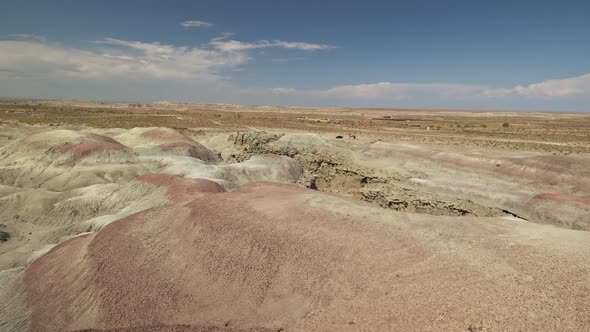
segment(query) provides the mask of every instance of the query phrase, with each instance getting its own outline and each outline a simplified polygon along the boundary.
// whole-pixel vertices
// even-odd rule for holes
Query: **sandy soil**
[[[456,111],[310,108],[162,103],[143,105],[78,101],[1,101],[0,113],[0,230],[11,236],[0,244],[0,331],[356,331],[411,330],[429,331],[590,330],[590,116],[581,114]]]

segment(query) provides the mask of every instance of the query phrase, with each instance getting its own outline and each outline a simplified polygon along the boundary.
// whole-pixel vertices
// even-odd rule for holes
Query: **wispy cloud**
[[[298,92],[296,89],[292,88],[270,88],[266,90],[274,95],[294,95],[298,93]]]
[[[200,46],[181,46],[162,43],[106,38],[78,47],[73,47],[58,43],[49,42],[42,37],[24,34],[14,35],[9,40],[0,40],[0,80],[10,87],[18,79],[25,88],[40,79],[66,82],[74,79],[92,82],[99,80],[106,82],[148,81],[156,85],[158,81],[189,86],[197,84],[204,86],[222,85],[228,88],[224,94],[246,95],[254,100],[304,100],[347,103],[351,101],[368,104],[374,101],[390,104],[397,101],[407,101],[409,105],[423,100],[452,101],[536,100],[543,104],[547,100],[560,100],[581,96],[590,97],[590,73],[578,76],[547,80],[509,87],[494,87],[487,85],[455,84],[443,83],[381,82],[331,86],[321,89],[301,89],[285,86],[271,88],[245,89],[232,85],[227,73],[240,68],[251,61],[259,53],[252,51],[272,48],[313,52],[334,49],[332,45],[292,41],[272,40],[239,41],[231,38],[233,33],[223,33]],[[284,62],[302,60],[306,58],[285,56],[271,59],[276,62]]]
[[[458,98],[481,93],[487,87],[475,85],[449,84],[439,83],[404,83],[378,82],[380,83],[338,86],[323,90],[307,91],[310,93],[318,96],[344,98],[374,99],[383,98],[393,99],[397,100],[418,97],[425,94],[434,94],[442,97],[453,98]]]
[[[313,97],[337,100],[341,99],[346,100],[405,100],[414,99],[427,96],[434,96],[451,99],[464,98],[477,95],[481,96],[488,87],[476,85],[448,84],[440,83],[403,83],[380,82],[365,84],[336,86],[324,89],[308,89],[276,88],[262,89],[258,92],[262,94],[278,95],[283,94],[292,96],[296,95],[304,97]],[[255,93],[253,90],[249,93]]]
[[[179,46],[168,45],[155,42],[151,43],[107,38],[96,42],[101,47],[97,49],[89,48],[82,49],[65,46],[61,44],[36,41],[12,40],[0,40],[0,70],[9,71],[12,78],[37,77],[46,78],[55,77],[96,79],[97,78],[120,77],[128,79],[141,79],[147,77],[166,79],[182,79],[217,80],[223,79],[219,73],[224,69],[241,65],[249,61],[250,57],[245,52],[225,52],[210,48]]]
[[[196,47],[171,45],[157,42],[146,42],[118,39],[109,37],[96,41],[83,48],[48,42],[44,39],[28,35],[19,35],[10,40],[0,40],[0,71],[12,78],[39,77],[47,78],[51,77],[82,78],[90,79],[97,78],[122,77],[127,79],[151,77],[160,79],[197,80],[225,80],[221,73],[228,69],[234,69],[252,60],[249,50],[267,48],[281,48],[307,50],[330,49],[329,45],[282,41],[259,41],[245,42],[226,39],[233,35],[230,33],[224,33],[212,39],[207,44]]]
[[[232,32],[224,32],[219,35],[213,38],[212,37],[212,41],[219,41],[224,40],[234,35],[234,33]]]
[[[486,93],[490,96],[495,97],[500,97],[514,95],[518,95],[536,98],[552,99],[561,98],[579,95],[590,95],[590,73],[584,75],[560,79],[546,80],[541,82],[530,84],[526,86],[519,85],[509,89],[491,89]]]
[[[304,57],[283,57],[281,58],[274,58],[270,60],[273,62],[282,63],[296,61],[300,61],[308,59]]]
[[[249,90],[248,93],[255,93],[271,95],[281,95],[326,98],[334,100],[388,100],[392,101],[409,100],[418,100],[422,98],[432,98],[450,100],[472,100],[493,99],[515,97],[521,97],[533,99],[558,99],[581,95],[590,96],[590,73],[584,75],[562,79],[548,80],[537,83],[533,83],[526,86],[519,85],[511,88],[495,88],[484,85],[474,85],[439,83],[408,83],[382,82],[365,84],[336,86],[324,89],[313,89],[273,88],[254,90]]]
[[[189,28],[194,27],[210,27],[215,25],[213,24],[208,22],[197,20],[188,20],[180,23],[183,27]]]
[[[273,48],[294,49],[296,50],[311,51],[330,50],[335,48],[335,46],[326,44],[322,44],[299,42],[293,42],[278,40],[261,40],[250,42],[246,42],[234,40],[218,39],[213,39],[210,44],[215,48],[227,52],[237,52],[255,49]]]
[[[46,40],[47,39],[43,36],[36,35],[32,34],[12,34],[11,37],[18,40],[30,40],[34,41],[45,42]]]

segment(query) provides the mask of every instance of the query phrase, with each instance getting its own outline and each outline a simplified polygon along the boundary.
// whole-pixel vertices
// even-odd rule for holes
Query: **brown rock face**
[[[219,159],[209,150],[207,148],[196,142],[191,143],[183,142],[176,142],[172,143],[166,143],[157,146],[164,151],[170,151],[177,152],[181,155],[184,155],[203,160],[204,161],[215,161]]]

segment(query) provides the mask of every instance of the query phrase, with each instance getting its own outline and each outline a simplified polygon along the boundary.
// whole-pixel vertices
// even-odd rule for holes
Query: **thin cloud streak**
[[[12,34],[11,37],[18,40],[25,40],[41,42],[46,42],[47,39],[43,36],[36,35],[32,34]]]
[[[180,23],[183,27],[189,28],[194,27],[211,27],[215,25],[213,24],[208,22],[197,20],[188,20]]]
[[[497,96],[518,95],[536,98],[550,99],[565,98],[580,95],[590,95],[590,73],[584,75],[560,79],[546,80],[538,83],[534,83],[526,86],[519,85],[510,89],[493,89],[488,92],[490,96]]]
[[[385,100],[410,100],[425,97],[433,97],[441,99],[464,100],[505,98],[512,97],[523,97],[533,99],[558,99],[583,95],[590,96],[590,73],[584,75],[562,79],[548,80],[524,86],[520,85],[510,88],[495,88],[484,85],[473,85],[438,83],[406,83],[384,82],[365,84],[336,86],[331,88],[310,90],[289,88],[284,87],[254,90],[249,89],[247,93],[255,93],[275,95],[302,96],[338,99]]]
[[[285,57],[283,58],[274,58],[270,60],[273,62],[282,63],[296,61],[302,61],[308,59],[304,57]]]
[[[306,51],[317,51],[333,49],[337,47],[326,44],[319,44],[300,42],[293,42],[278,40],[262,40],[251,42],[245,42],[234,40],[229,40],[216,38],[212,40],[210,44],[215,48],[227,52],[237,52],[255,49],[276,48],[290,49]]]

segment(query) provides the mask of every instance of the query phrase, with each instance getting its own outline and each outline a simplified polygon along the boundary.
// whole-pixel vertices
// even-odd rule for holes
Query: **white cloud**
[[[246,53],[230,53],[208,48],[188,47],[180,47],[156,43],[147,43],[135,41],[128,41],[110,38],[106,38],[98,42],[102,47],[98,50],[74,48],[62,45],[36,41],[24,41],[8,40],[0,41],[0,71],[7,73],[13,78],[36,77],[62,77],[91,79],[96,78],[115,77],[134,78],[139,79],[147,77],[166,79],[187,79],[218,80],[222,79],[219,73],[223,69],[237,66],[245,63],[250,59]]]
[[[520,85],[510,88],[494,88],[484,85],[451,84],[443,83],[405,83],[383,82],[364,84],[335,86],[330,88],[310,90],[286,88],[278,88],[260,89],[259,94],[284,95],[294,95],[335,99],[386,100],[418,100],[422,98],[433,98],[449,100],[476,100],[515,97],[524,97],[532,99],[556,99],[569,97],[577,95],[585,95],[590,96],[590,73],[584,75],[562,79],[548,80],[524,86]]]
[[[262,40],[251,42],[245,42],[234,40],[229,40],[216,38],[212,40],[210,44],[215,48],[227,52],[237,52],[255,49],[272,48],[295,49],[295,50],[312,51],[327,50],[335,48],[334,46],[325,44],[319,44],[299,42],[292,42],[277,40]]]
[[[19,35],[15,40],[0,40],[0,70],[2,78],[57,77],[93,79],[97,78],[120,77],[128,79],[141,79],[147,77],[163,79],[196,80],[224,80],[221,74],[224,70],[235,68],[250,61],[248,50],[273,47],[308,50],[328,49],[332,46],[299,42],[273,41],[263,41],[244,42],[233,40],[226,40],[232,33],[225,33],[212,39],[207,45],[196,47],[168,45],[157,42],[145,42],[108,38],[97,41],[85,48],[68,47],[62,44],[48,42],[35,36]]]
[[[281,58],[275,58],[271,59],[272,62],[285,63],[283,62],[299,61],[306,60],[306,58],[304,57],[285,57]]]
[[[272,94],[279,95],[293,95],[297,93],[297,90],[293,88],[271,88],[267,90]]]
[[[210,27],[214,25],[214,24],[208,22],[197,20],[189,20],[179,23],[184,27],[190,28],[191,27]]]
[[[480,93],[486,87],[469,85],[453,84],[429,83],[425,84],[415,83],[401,83],[381,82],[380,83],[338,86],[326,90],[308,91],[314,95],[328,97],[350,98],[373,99],[380,98],[397,99],[407,99],[415,97],[425,94],[433,94],[449,98],[460,98],[468,95]]]
[[[452,99],[463,99],[476,96],[481,96],[488,88],[484,86],[474,85],[431,83],[424,84],[418,83],[405,83],[379,82],[378,83],[337,86],[325,89],[305,90],[301,90],[289,88],[275,88],[263,89],[258,92],[275,95],[283,94],[286,95],[295,95],[311,97],[316,97],[335,100],[339,99],[378,100],[408,100],[435,96],[439,98]]]
[[[562,79],[548,80],[537,83],[535,83],[525,86],[519,85],[510,89],[491,89],[487,94],[493,97],[500,97],[514,95],[519,95],[534,98],[554,99],[568,97],[578,95],[590,95],[590,73],[584,75]]]
[[[234,35],[234,33],[232,32],[224,32],[222,33],[216,37],[213,38],[212,41],[217,41],[224,40]]]
[[[46,40],[47,39],[43,36],[36,35],[32,34],[12,34],[10,36],[18,40],[30,40],[34,41],[45,42]]]
[[[140,87],[139,81],[153,91],[164,91],[169,94],[182,92],[187,99],[197,100],[201,98],[189,91],[198,90],[207,98],[211,95],[207,89],[223,86],[223,90],[216,90],[224,102],[234,94],[239,102],[244,96],[259,103],[270,100],[281,102],[287,100],[294,102],[333,103],[381,104],[385,105],[400,104],[414,105],[424,101],[432,101],[436,105],[461,105],[480,102],[499,103],[516,100],[531,103],[535,100],[544,105],[547,100],[562,100],[579,96],[590,96],[590,73],[575,77],[547,80],[530,84],[501,88],[484,85],[433,83],[382,82],[334,86],[322,89],[299,89],[283,86],[274,88],[244,89],[232,84],[226,73],[230,70],[237,70],[258,54],[252,50],[274,48],[308,51],[328,50],[335,47],[330,45],[274,40],[241,41],[230,39],[233,33],[223,33],[201,46],[178,46],[155,42],[146,42],[107,38],[88,44],[84,47],[73,47],[47,41],[41,37],[29,35],[14,35],[12,40],[0,40],[0,81],[4,84],[0,91],[18,91],[29,88],[33,97],[44,88],[37,82],[61,82],[64,91],[82,91],[82,86],[90,86],[97,81],[107,87],[114,84]],[[283,62],[304,59],[289,56],[282,58],[272,58],[272,61]],[[100,93],[89,88],[89,95]],[[5,88],[19,86],[19,90]],[[39,86],[38,90],[33,90],[32,86]],[[135,85],[127,84],[132,79]],[[59,84],[55,84],[53,89],[58,89]],[[80,84],[84,80],[88,85]]]

